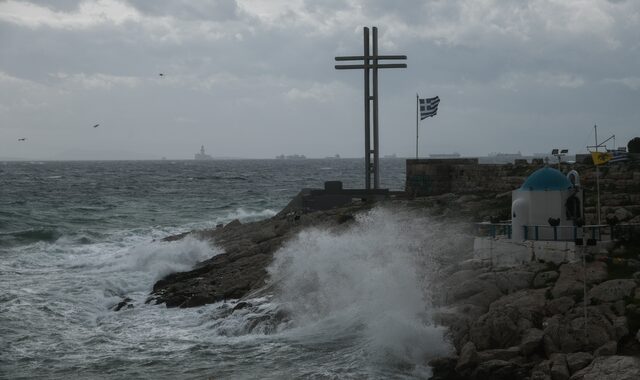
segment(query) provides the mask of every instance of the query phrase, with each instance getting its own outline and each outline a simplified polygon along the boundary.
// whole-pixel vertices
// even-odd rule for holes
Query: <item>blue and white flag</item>
[[[438,107],[440,100],[438,96],[431,98],[419,99],[420,113],[420,121],[428,117],[434,117],[437,113]]]
[[[608,161],[611,163],[622,162],[629,161],[629,156],[627,152],[621,151],[612,151],[612,158]]]

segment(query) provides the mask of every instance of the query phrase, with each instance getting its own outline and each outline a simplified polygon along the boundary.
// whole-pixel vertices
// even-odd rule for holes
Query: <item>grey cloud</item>
[[[415,129],[415,93],[441,96],[441,115],[422,124],[426,138],[420,151],[431,152],[457,151],[468,155],[500,150],[545,151],[552,135],[576,149],[584,148],[582,135],[591,131],[593,123],[614,128],[622,140],[637,133],[640,47],[633,18],[640,6],[627,1],[605,9],[586,9],[585,21],[609,20],[604,27],[571,29],[565,15],[533,11],[524,3],[494,5],[493,9],[462,9],[475,1],[420,1],[400,2],[352,0],[323,2],[306,0],[281,23],[265,20],[232,2],[171,1],[128,1],[142,16],[119,23],[101,21],[80,29],[56,28],[54,23],[32,27],[0,20],[0,78],[2,87],[18,97],[0,97],[0,113],[4,122],[33,133],[32,143],[43,153],[73,149],[59,135],[74,131],[73,143],[97,149],[102,142],[152,158],[160,156],[188,158],[202,144],[217,155],[267,157],[282,153],[355,156],[361,155],[362,72],[334,70],[334,55],[361,53],[363,23],[380,27],[381,53],[408,54],[408,69],[384,71],[380,74],[383,153],[412,154]],[[100,139],[81,133],[83,125],[96,120],[105,123]],[[77,2],[37,2],[61,12],[75,12]],[[6,141],[15,141],[0,127],[0,151],[15,157]]]
[[[144,0],[127,0],[127,2],[143,13],[153,16],[167,16],[189,20],[199,20],[220,21],[235,20],[238,16],[238,7],[235,0],[201,0],[197,1],[183,0],[156,0],[152,1]]]

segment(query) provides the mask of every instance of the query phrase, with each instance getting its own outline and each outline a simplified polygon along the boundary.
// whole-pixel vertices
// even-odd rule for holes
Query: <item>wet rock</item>
[[[630,279],[616,279],[612,280],[606,281],[596,286],[588,292],[589,297],[594,301],[599,303],[608,302],[613,302],[629,297],[637,286],[636,280]]]
[[[571,353],[566,356],[567,365],[569,370],[572,374],[581,369],[584,368],[591,363],[593,359],[593,355],[589,353],[585,352],[578,352],[576,353]]]
[[[267,220],[245,223],[235,220],[221,228],[192,232],[189,236],[213,242],[224,252],[200,263],[191,271],[170,274],[155,283],[150,299],[158,303],[165,303],[167,307],[194,307],[230,299],[240,299],[265,287],[268,274],[266,269],[272,261],[274,253],[289,239],[306,227],[338,228],[339,222],[337,216],[351,214],[368,209],[370,205],[358,204],[330,210],[311,212],[299,212],[297,221],[286,213],[281,213]],[[187,234],[181,234],[164,240],[179,240]]]
[[[635,380],[640,379],[640,358],[628,356],[602,356],[594,359],[590,365],[574,374],[570,380]]]
[[[512,362],[500,360],[491,360],[486,362],[481,363],[472,374],[471,379],[478,380],[502,380],[523,379],[527,377],[528,369]]]
[[[478,362],[478,355],[475,344],[471,342],[467,342],[463,347],[460,353],[458,361],[455,369],[458,374],[463,374],[475,367]]]
[[[115,311],[119,311],[126,307],[128,309],[134,308],[134,304],[133,306],[131,303],[133,300],[131,298],[127,297],[125,298],[117,304],[111,307],[111,310]]]
[[[233,311],[239,310],[252,307],[252,304],[248,302],[244,301],[240,301],[242,302],[238,302],[233,308]]]
[[[432,369],[432,375],[430,380],[462,380],[462,377],[459,376],[455,370],[456,362],[457,364],[458,358],[456,357],[442,357],[440,358],[436,358],[429,361],[428,364]]]

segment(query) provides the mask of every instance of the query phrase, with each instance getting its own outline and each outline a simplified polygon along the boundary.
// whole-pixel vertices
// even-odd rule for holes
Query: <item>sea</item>
[[[161,241],[164,237],[197,229],[213,228],[236,219],[244,223],[275,216],[302,188],[321,188],[326,180],[342,180],[346,189],[364,187],[364,164],[362,159],[264,160],[60,161],[0,162],[0,379],[409,379],[430,377],[428,360],[451,351],[443,330],[432,322],[431,281],[434,261],[455,243],[456,237],[427,216],[377,208],[358,216],[358,222],[344,231],[330,231],[317,228],[306,230],[279,250],[268,270],[274,290],[248,301],[252,306],[233,311],[238,299],[187,309],[171,308],[146,302],[155,282],[170,273],[189,270],[199,262],[223,252],[215,243],[190,238],[171,242]],[[402,191],[405,179],[405,160],[381,159],[381,187]],[[260,324],[277,310],[285,310],[288,317],[279,323]],[[130,305],[116,312],[113,307],[128,297]]]

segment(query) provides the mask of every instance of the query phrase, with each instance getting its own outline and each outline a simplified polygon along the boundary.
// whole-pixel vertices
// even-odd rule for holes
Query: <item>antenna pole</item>
[[[419,111],[418,113],[419,105],[419,96],[416,92],[416,159],[418,159],[418,135],[419,127],[418,129],[419,115]]]
[[[598,225],[602,224],[601,223],[601,218],[600,201],[600,197],[599,176],[599,166],[595,164],[596,168],[596,176],[597,198],[597,217]],[[600,151],[599,150],[597,132],[597,125],[594,125],[595,134],[595,138],[596,152]]]

